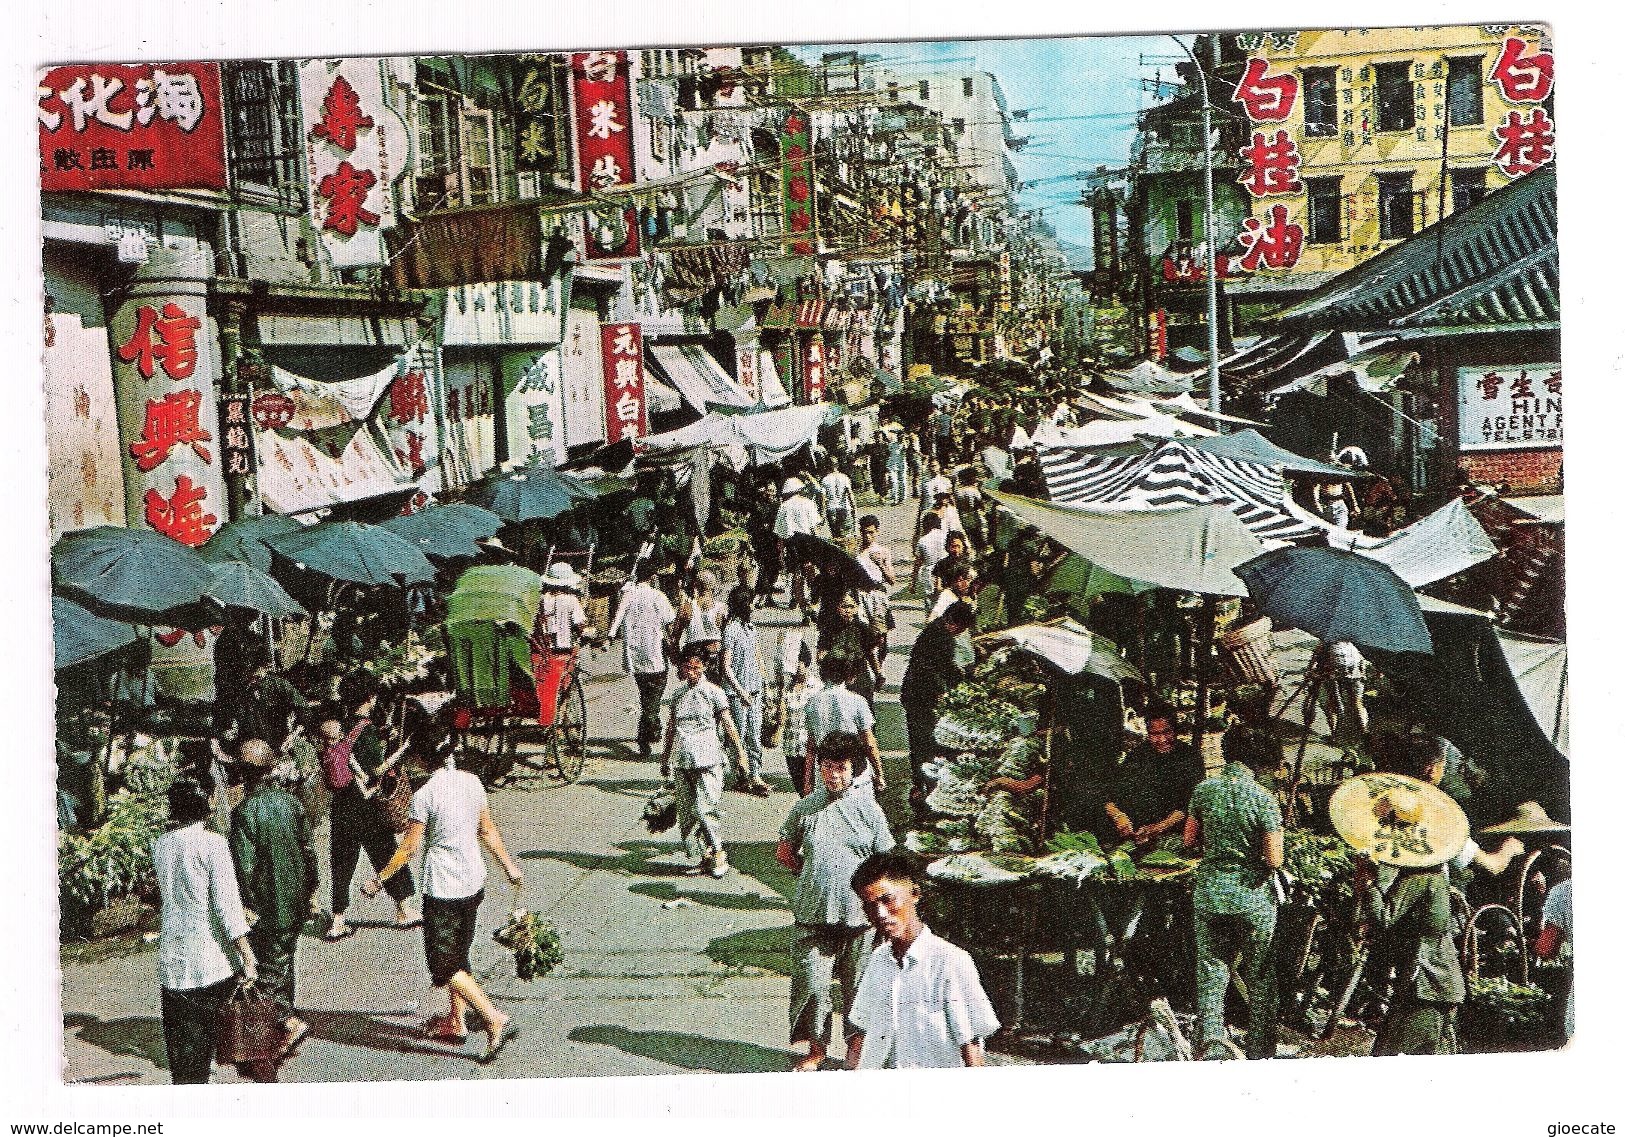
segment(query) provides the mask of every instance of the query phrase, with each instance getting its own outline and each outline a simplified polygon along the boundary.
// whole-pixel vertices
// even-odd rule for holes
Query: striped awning
[[[1116,455],[1087,450],[1056,448],[1042,449],[1039,455],[1050,500],[1094,509],[1171,510],[1211,504],[1229,508],[1258,539],[1270,541],[1295,541],[1323,533],[1323,528],[1297,515],[1288,505],[1284,476],[1278,468],[1197,450],[1178,441],[1168,441],[1149,454]]]

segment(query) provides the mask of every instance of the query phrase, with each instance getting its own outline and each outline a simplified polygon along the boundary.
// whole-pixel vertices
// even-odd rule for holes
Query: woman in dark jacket
[[[354,672],[341,680],[339,695],[346,718],[324,722],[323,774],[332,796],[330,810],[330,864],[332,875],[332,921],[325,938],[341,940],[354,932],[346,920],[351,882],[363,848],[376,871],[382,869],[393,857],[398,842],[377,798],[363,791],[376,787],[385,764],[382,740],[371,720],[378,696],[377,680],[363,672]],[[396,926],[403,928],[416,927],[421,921],[407,904],[414,891],[410,870],[403,870],[389,878],[387,891],[396,904]]]

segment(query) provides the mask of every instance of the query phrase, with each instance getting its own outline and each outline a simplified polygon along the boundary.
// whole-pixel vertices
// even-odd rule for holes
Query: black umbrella
[[[1392,652],[1433,653],[1433,644],[1413,588],[1386,565],[1355,553],[1323,547],[1293,547],[1273,550],[1239,565],[1233,571],[1246,585],[1256,607],[1279,624],[1305,631],[1326,642],[1349,642],[1363,648]]]
[[[811,562],[817,565],[821,574],[832,575],[841,581],[848,588],[855,591],[868,591],[882,586],[858,559],[834,543],[812,534],[796,534],[786,540],[786,550],[791,564],[798,565]]]

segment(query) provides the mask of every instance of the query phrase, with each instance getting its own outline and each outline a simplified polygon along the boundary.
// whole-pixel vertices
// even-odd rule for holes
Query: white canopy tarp
[[[1191,391],[1195,375],[1175,372],[1163,367],[1151,360],[1146,360],[1126,371],[1111,370],[1104,373],[1105,381],[1115,389],[1143,394],[1171,395]]]
[[[1352,551],[1385,564],[1415,589],[1439,581],[1498,555],[1497,548],[1471,511],[1459,497],[1433,513],[1385,538],[1372,538],[1350,533]],[[1335,546],[1347,531],[1329,530],[1329,539]]]
[[[733,379],[700,344],[650,343],[649,350],[658,365],[670,381],[695,408],[703,413],[715,407],[746,409],[756,406],[756,399]]]
[[[1072,619],[1066,619],[1054,624],[1029,624],[1003,629],[977,638],[996,643],[1011,643],[1053,664],[1069,675],[1078,676],[1088,671],[1118,679],[1142,679],[1138,670],[1122,658],[1114,646]]]
[[[1060,427],[1043,424],[1036,426],[1030,437],[1030,446],[1040,448],[1086,448],[1116,446],[1135,442],[1147,437],[1163,439],[1205,437],[1215,434],[1211,429],[1166,415],[1152,414],[1142,417],[1121,419],[1109,418],[1095,419],[1078,426]]]
[[[295,401],[295,414],[285,429],[293,431],[318,430],[367,420],[397,374],[396,364],[392,363],[375,374],[342,381],[326,381],[308,378],[274,365],[270,368],[272,382],[277,390]]]
[[[1526,704],[1545,735],[1564,756],[1568,756],[1568,664],[1566,643],[1522,635],[1497,628],[1496,635],[1512,673]]]
[[[649,436],[641,441],[643,448],[656,454],[696,447],[720,448],[732,445],[744,447],[756,463],[777,462],[800,447],[816,441],[818,428],[824,423],[832,408],[821,404],[809,406],[796,406],[750,414],[724,414],[712,412],[696,422],[673,431]]]
[[[1220,505],[1204,505],[1161,511],[1082,509],[989,490],[1003,507],[1072,551],[1117,575],[1159,586],[1212,595],[1246,596],[1247,588],[1231,570],[1267,550],[1234,513]]]

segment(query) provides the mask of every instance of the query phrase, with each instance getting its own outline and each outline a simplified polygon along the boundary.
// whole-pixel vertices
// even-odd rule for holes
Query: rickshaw
[[[586,761],[586,705],[576,652],[553,652],[533,647],[531,636],[542,601],[543,578],[531,570],[515,565],[474,566],[462,574],[448,600],[444,631],[456,695],[449,707],[450,727],[464,760],[488,785],[509,778],[517,764],[570,783],[580,779]],[[533,737],[541,754],[535,757],[519,752],[520,735]]]

